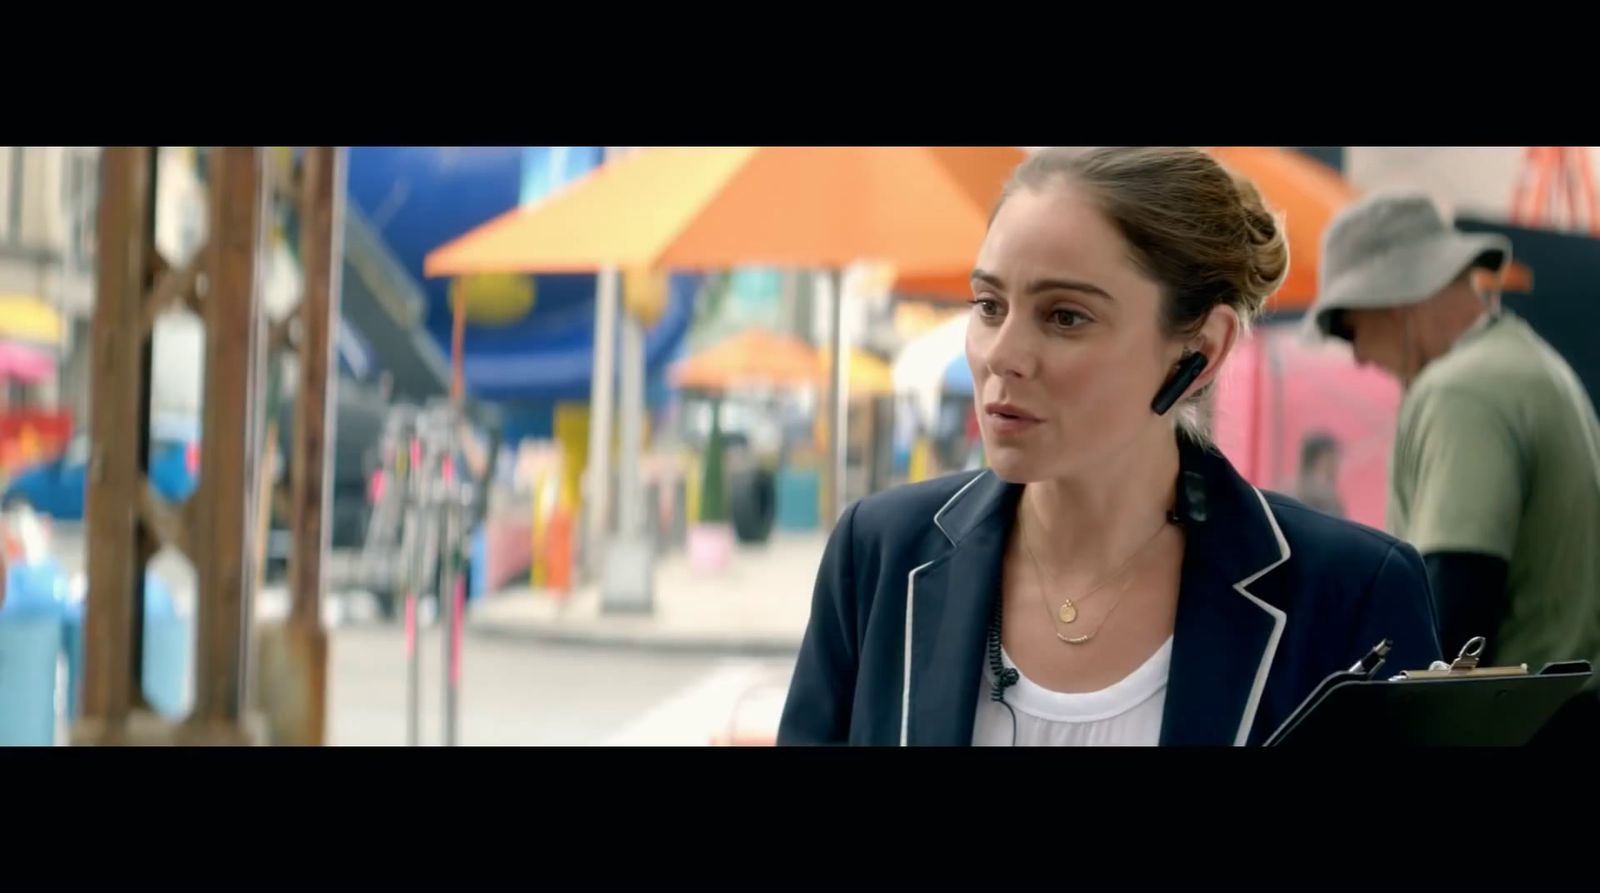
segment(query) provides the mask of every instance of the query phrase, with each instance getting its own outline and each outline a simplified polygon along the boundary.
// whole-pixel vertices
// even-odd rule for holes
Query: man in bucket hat
[[[1391,461],[1387,524],[1393,534],[1412,543],[1425,557],[1440,618],[1441,641],[1448,656],[1475,635],[1487,637],[1486,655],[1499,664],[1527,663],[1534,672],[1546,662],[1581,658],[1600,664],[1600,423],[1585,389],[1567,363],[1521,319],[1500,308],[1498,290],[1481,290],[1473,275],[1479,268],[1500,272],[1510,261],[1511,243],[1500,234],[1467,234],[1454,229],[1433,201],[1421,194],[1388,194],[1363,199],[1336,217],[1324,238],[1318,295],[1307,322],[1319,334],[1349,340],[1358,363],[1376,365],[1398,378],[1404,388]],[[1554,721],[1545,740],[1600,739],[1600,703],[1590,691]]]

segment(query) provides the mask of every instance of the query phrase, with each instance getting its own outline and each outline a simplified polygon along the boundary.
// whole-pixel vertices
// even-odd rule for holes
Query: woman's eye
[[[1061,328],[1072,328],[1077,327],[1088,321],[1088,317],[1081,313],[1070,309],[1061,308],[1052,311],[1050,315],[1050,321],[1055,325]]]
[[[977,312],[980,317],[992,319],[998,317],[1001,311],[1000,305],[997,300],[990,298],[978,298],[973,300],[969,303],[976,308]]]

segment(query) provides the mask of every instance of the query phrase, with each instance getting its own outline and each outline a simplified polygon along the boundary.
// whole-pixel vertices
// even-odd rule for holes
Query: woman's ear
[[[1168,377],[1152,400],[1151,408],[1158,415],[1164,415],[1174,406],[1190,395],[1201,392],[1214,381],[1222,364],[1232,349],[1242,329],[1242,320],[1231,306],[1220,305],[1212,309],[1194,335],[1187,340]]]
[[[1195,391],[1205,388],[1213,382],[1242,333],[1243,323],[1238,313],[1231,305],[1219,304],[1210,311],[1195,337],[1190,342],[1187,349],[1204,354],[1207,358],[1206,368],[1196,381]]]

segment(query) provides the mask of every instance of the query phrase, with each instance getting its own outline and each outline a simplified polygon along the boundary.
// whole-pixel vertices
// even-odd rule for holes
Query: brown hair
[[[1004,190],[996,210],[1020,188],[1038,190],[1060,176],[1085,189],[1131,247],[1134,261],[1163,288],[1162,326],[1167,336],[1180,337],[1195,334],[1215,306],[1230,305],[1247,326],[1288,275],[1289,253],[1285,235],[1252,183],[1229,173],[1206,151],[1190,147],[1104,147],[1089,149],[1058,147],[1039,150],[1020,166]],[[1178,418],[1192,435],[1205,437],[1192,404]],[[1192,395],[1186,403],[1195,404],[1205,397],[1203,392]]]

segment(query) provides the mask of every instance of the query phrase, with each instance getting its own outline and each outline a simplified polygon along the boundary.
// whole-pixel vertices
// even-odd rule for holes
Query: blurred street
[[[792,656],[729,657],[692,648],[650,649],[651,630],[634,627],[629,634],[587,645],[545,640],[514,627],[465,634],[459,739],[464,745],[634,745],[705,746],[716,736],[733,733],[760,740],[774,733],[793,664]],[[376,607],[361,593],[330,594],[325,616],[330,632],[329,744],[338,745],[401,745],[405,744],[406,674],[403,627],[376,620]],[[436,744],[441,738],[439,710],[442,693],[442,644],[437,623],[425,623],[422,632],[422,744]],[[151,563],[182,612],[193,610],[193,575],[183,559],[165,553]],[[52,550],[69,577],[84,567],[81,525],[60,522],[52,527]],[[256,616],[273,619],[287,614],[287,596],[281,587],[267,587],[261,595]],[[744,580],[749,598],[772,601],[771,579]],[[820,550],[820,544],[804,540],[790,551]],[[683,599],[669,588],[661,594],[668,603]]]
[[[827,541],[821,532],[779,533],[763,544],[742,547],[715,573],[698,572],[681,552],[663,556],[656,561],[651,613],[646,617],[602,613],[599,586],[581,586],[565,599],[523,587],[507,588],[470,606],[469,628],[510,638],[577,644],[637,645],[655,650],[766,655],[796,654],[806,627],[817,568]]]
[[[464,644],[460,739],[465,745],[640,745],[703,746],[734,724],[744,733],[775,730],[793,660],[727,658],[509,640],[468,634]],[[397,626],[345,626],[333,632],[330,661],[330,743],[336,745],[401,745],[405,736],[406,670],[402,630]],[[422,640],[423,681],[422,744],[436,744],[440,738],[441,644],[437,627],[425,631]]]

